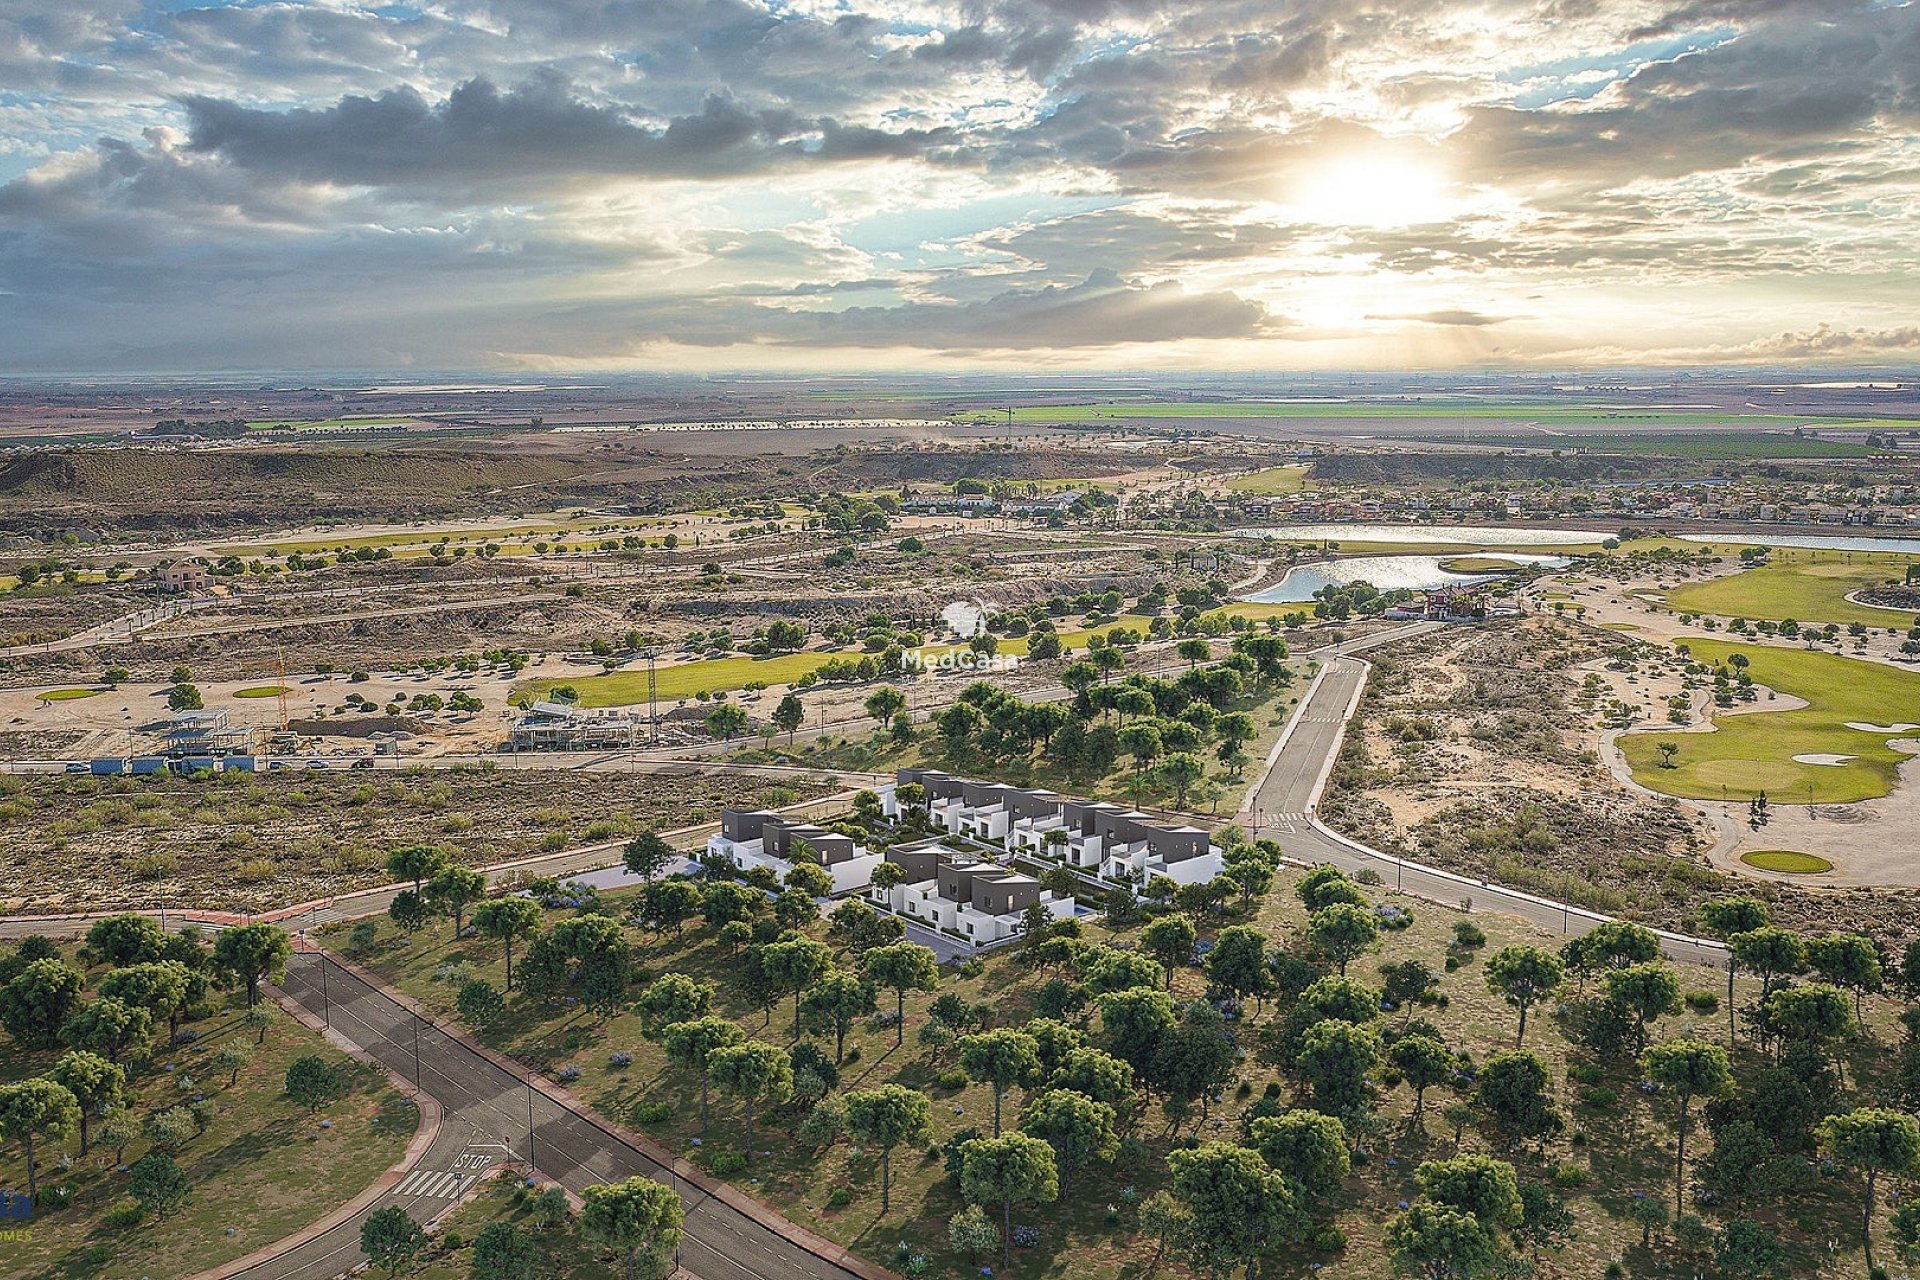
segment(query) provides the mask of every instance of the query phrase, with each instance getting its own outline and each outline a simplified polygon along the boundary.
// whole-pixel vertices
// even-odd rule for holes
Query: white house
[[[903,867],[908,877],[903,883],[887,888],[870,884],[866,894],[872,904],[930,928],[942,930],[977,945],[998,941],[1019,934],[1025,912],[1037,902],[1055,919],[1076,915],[1077,907],[1071,896],[1059,897],[1041,887],[1036,878],[976,859],[936,842],[890,848],[884,860]]]
[[[834,895],[849,893],[865,887],[881,858],[847,836],[811,824],[796,822],[768,810],[722,809],[721,830],[708,840],[708,853],[725,857],[742,873],[761,865],[770,868],[782,882],[796,864],[792,855],[802,841],[832,878]]]

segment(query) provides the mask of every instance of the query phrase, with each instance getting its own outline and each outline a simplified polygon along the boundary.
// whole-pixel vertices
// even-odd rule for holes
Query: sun
[[[1289,213],[1301,221],[1330,226],[1394,227],[1447,219],[1461,204],[1442,170],[1423,156],[1371,150],[1343,155],[1308,169],[1279,200]]]

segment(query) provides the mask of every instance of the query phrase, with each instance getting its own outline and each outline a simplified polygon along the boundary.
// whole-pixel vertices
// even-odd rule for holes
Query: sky
[[[1877,0],[916,0],[282,0],[214,5],[172,0],[0,0],[0,374],[279,370],[804,371],[1449,369],[1758,363],[1904,364],[1920,357],[1920,7]]]

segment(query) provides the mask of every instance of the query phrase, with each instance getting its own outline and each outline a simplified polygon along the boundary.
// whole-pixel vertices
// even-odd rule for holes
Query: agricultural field
[[[1867,587],[1902,582],[1911,558],[1894,554],[1800,550],[1776,547],[1769,555],[1768,563],[1720,578],[1681,585],[1665,594],[1663,605],[1674,611],[1780,621],[1860,623],[1873,627],[1904,627],[1915,624],[1914,612],[1855,603],[1845,597]]]
[[[970,1274],[983,1262],[1015,1280],[1065,1274],[1099,1280],[1141,1276],[1143,1259],[1168,1276],[1199,1274],[1154,1229],[1171,1154],[1207,1141],[1244,1142],[1254,1116],[1307,1105],[1314,1095],[1294,1055],[1305,1019],[1300,988],[1330,969],[1307,941],[1300,871],[1284,870],[1266,897],[1197,919],[1201,937],[1250,924],[1273,950],[1287,981],[1273,999],[1243,1005],[1230,1033],[1244,1050],[1190,1098],[1128,1098],[1108,1154],[1086,1158],[1056,1201],[1016,1205],[1013,1222],[1026,1232],[1003,1272],[991,1240],[977,1253],[949,1242],[949,1225],[964,1203],[946,1174],[955,1141],[994,1128],[994,1089],[959,1066],[949,1025],[1019,1029],[1040,1012],[1155,1072],[1153,1045],[1129,1048],[1085,996],[1069,954],[1083,947],[1143,948],[1150,940],[1142,921],[1090,921],[1067,952],[1030,956],[1018,948],[942,971],[935,990],[905,992],[902,1045],[886,1018],[854,1017],[836,1067],[833,1035],[809,1017],[795,1034],[791,998],[747,994],[742,957],[703,922],[650,930],[631,915],[631,894],[605,895],[584,909],[620,917],[640,986],[671,973],[707,985],[712,1012],[752,1040],[809,1058],[792,1099],[758,1108],[749,1166],[743,1104],[716,1088],[703,1126],[699,1077],[672,1062],[632,1011],[601,1017],[575,1005],[508,993],[506,1013],[477,1032],[485,1042],[554,1077],[609,1118],[637,1127],[796,1220],[880,1264],[934,1277]],[[1386,1225],[1421,1193],[1414,1174],[1422,1162],[1472,1154],[1513,1162],[1520,1182],[1548,1188],[1569,1217],[1519,1252],[1541,1258],[1541,1274],[1597,1276],[1617,1261],[1624,1275],[1648,1277],[1691,1266],[1715,1248],[1712,1232],[1739,1218],[1757,1221],[1793,1276],[1858,1277],[1859,1179],[1815,1162],[1803,1134],[1822,1110],[1879,1100],[1896,1056],[1898,1002],[1870,996],[1863,1005],[1868,1033],[1832,1045],[1855,1092],[1844,1091],[1822,1057],[1813,1097],[1773,1127],[1759,1159],[1767,1181],[1726,1196],[1732,1166],[1713,1165],[1713,1129],[1696,1119],[1688,1148],[1691,1171],[1721,1198],[1678,1235],[1644,1215],[1642,1199],[1673,1205],[1675,1101],[1642,1087],[1632,1048],[1593,1034],[1602,982],[1586,977],[1534,1009],[1523,1048],[1539,1058],[1558,1126],[1538,1141],[1517,1141],[1477,1105],[1467,1075],[1428,1089],[1418,1118],[1411,1089],[1389,1070],[1370,1083],[1350,1165],[1309,1197],[1313,1226],[1270,1243],[1261,1275],[1330,1274],[1387,1280]],[[1404,923],[1349,963],[1346,975],[1376,1002],[1385,964],[1418,963],[1433,986],[1419,1000],[1356,1013],[1390,1042],[1410,1026],[1481,1067],[1515,1044],[1516,1013],[1489,989],[1490,956],[1509,944],[1558,948],[1560,942],[1495,915],[1473,915],[1370,888],[1362,898]],[[475,981],[502,986],[501,947],[434,924],[405,940],[384,920],[357,940],[359,959],[443,1018],[458,1020],[456,992]],[[892,1152],[890,1208],[881,1209],[878,1152],[845,1135],[839,1096],[895,1083],[932,1099],[930,1133]],[[1655,1044],[1685,1036],[1726,1044],[1725,974],[1684,967],[1675,970],[1671,1012],[1654,1012],[1645,1030]],[[1731,1059],[1745,1099],[1773,1078],[1746,1029]],[[457,1217],[464,1238],[492,1215],[524,1222],[510,1192],[498,1190]],[[1176,958],[1168,985],[1174,1011],[1208,992],[1206,974]],[[826,943],[836,967],[857,970],[860,953],[818,921],[799,925],[799,936]],[[1014,1083],[1001,1104],[1007,1130],[1030,1123],[1038,1088]],[[1744,1021],[1760,984],[1745,974],[1735,983]],[[1872,1228],[1884,1243],[1890,1206],[1883,1196]],[[331,945],[348,945],[351,929],[326,929]],[[550,926],[573,912],[549,911]]]
[[[1913,757],[1888,745],[1898,733],[1872,728],[1893,723],[1920,704],[1920,674],[1821,652],[1697,639],[1689,642],[1693,660],[1713,664],[1742,658],[1754,683],[1806,704],[1792,710],[1767,710],[1764,701],[1716,717],[1709,732],[1665,734],[1657,730],[1623,735],[1619,744],[1640,783],[1665,794],[1701,799],[1749,801],[1763,790],[1782,803],[1844,803],[1884,796],[1894,787],[1900,765]],[[1670,768],[1662,764],[1659,743],[1678,743]]]
[[[263,910],[386,881],[385,858],[391,848],[424,842],[438,844],[464,865],[479,866],[631,836],[640,829],[675,829],[717,819],[722,806],[788,803],[825,792],[802,778],[786,785],[726,773],[688,778],[600,772],[474,768],[362,777],[325,773],[216,774],[204,779],[19,776],[0,779],[0,883],[7,887],[3,910],[30,913],[154,906]]]
[[[1308,468],[1304,466],[1282,466],[1234,477],[1226,482],[1225,488],[1231,492],[1268,496],[1286,495],[1299,492],[1305,485]]]
[[[91,1121],[93,1149],[81,1156],[78,1137],[36,1143],[41,1199],[28,1232],[5,1242],[6,1274],[16,1280],[104,1280],[123,1276],[184,1277],[246,1254],[302,1228],[370,1184],[399,1158],[415,1130],[419,1115],[382,1074],[349,1058],[276,1008],[264,1029],[246,1025],[244,991],[217,994],[209,1007],[183,1025],[190,1042],[124,1053],[129,1080],[124,1114],[135,1123],[122,1149],[107,1147],[103,1120]],[[134,1212],[128,1168],[151,1152],[168,1149],[191,1186],[183,1206],[163,1219]],[[341,1093],[312,1113],[284,1093],[288,1068],[295,1059],[315,1054],[338,1074]],[[27,1052],[0,1036],[0,1088],[47,1070],[59,1055],[55,1050]],[[155,1114],[197,1103],[203,1110],[198,1122],[164,1137],[147,1123]],[[26,1176],[18,1142],[0,1144],[0,1187],[25,1188]],[[220,1055],[231,1045],[244,1049],[231,1076]],[[110,969],[96,964],[89,975],[96,984]],[[0,943],[1,960],[12,948]]]

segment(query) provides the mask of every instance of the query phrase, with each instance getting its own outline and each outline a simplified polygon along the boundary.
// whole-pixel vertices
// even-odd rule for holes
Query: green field
[[[95,688],[70,687],[45,690],[34,696],[42,702],[57,702],[83,699],[93,697],[105,691]]]
[[[1731,419],[1757,423],[1760,429],[1546,433],[1497,430],[1473,435],[1473,443],[1527,449],[1706,459],[1787,458],[1846,458],[1871,456],[1882,451],[1860,444],[1793,436],[1778,419]],[[1680,415],[1655,415],[1643,420],[1680,425]],[[1426,432],[1413,438],[1452,443],[1455,437]],[[1731,421],[1725,417],[1700,419],[1705,423]],[[1898,424],[1877,424],[1876,429],[1890,429]],[[1791,420],[1796,426],[1806,420]]]
[[[1805,417],[1692,410],[1657,412],[1623,412],[1603,406],[1580,405],[1557,401],[1504,403],[1439,397],[1382,401],[1271,401],[1117,402],[1018,407],[1013,411],[1017,420],[1066,421],[1185,418],[1247,419],[1458,419],[1568,423],[1646,423],[1682,426],[1740,423],[1790,427],[1805,424]],[[1532,437],[1536,447],[1552,447],[1551,437]],[[973,416],[1004,421],[1005,413]]]
[[[235,691],[231,696],[243,699],[256,699],[278,697],[283,691],[283,687],[279,685],[246,687]]]
[[[1665,594],[1665,606],[1676,611],[1779,621],[1790,618],[1803,622],[1863,623],[1877,627],[1904,627],[1912,624],[1914,612],[1856,604],[1845,596],[1868,586],[1902,579],[1910,558],[1898,554],[1776,549],[1767,564],[1722,578],[1679,586]]]
[[[1303,488],[1308,469],[1304,466],[1283,466],[1263,470],[1231,479],[1225,485],[1229,491],[1259,495],[1281,495],[1297,493]]]
[[[1793,850],[1755,850],[1742,855],[1741,861],[1758,869],[1785,874],[1821,874],[1833,870],[1833,862],[1823,857]]]
[[[1806,708],[1780,711],[1752,710],[1718,716],[1710,733],[1675,733],[1655,729],[1624,735],[1618,740],[1638,782],[1664,794],[1694,798],[1747,800],[1763,789],[1778,803],[1848,803],[1884,796],[1894,788],[1900,764],[1913,758],[1887,745],[1893,735],[1850,729],[1847,722],[1887,724],[1902,718],[1920,719],[1920,675],[1850,658],[1798,649],[1697,640],[1689,641],[1694,658],[1709,662],[1744,654],[1755,683],[1807,700]],[[1840,765],[1804,764],[1791,758],[1803,754],[1834,754],[1854,757]],[[1680,744],[1671,769],[1661,766],[1656,745],[1663,740]]]
[[[1439,566],[1444,570],[1461,574],[1498,573],[1516,571],[1524,567],[1520,562],[1492,556],[1462,556],[1443,560]]]

